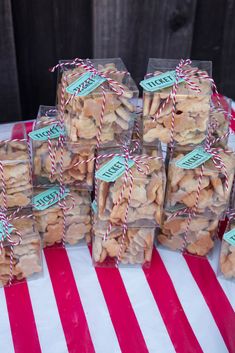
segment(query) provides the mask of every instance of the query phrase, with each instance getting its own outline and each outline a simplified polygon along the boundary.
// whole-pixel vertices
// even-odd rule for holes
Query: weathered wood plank
[[[226,9],[227,1],[215,0],[198,0],[197,3],[196,13],[194,27],[193,40],[191,54],[191,59],[211,60],[213,63],[213,76],[219,88],[221,88],[221,52],[223,44],[223,38],[224,18]],[[216,11],[212,11],[212,9],[216,9]]]
[[[91,30],[92,17],[91,0],[65,0],[36,0],[32,1],[24,0],[12,0],[17,53],[19,73],[19,78],[22,100],[23,114],[25,119],[35,117],[39,104],[52,105],[55,103],[56,74],[49,73],[48,68],[53,66],[60,59],[69,59],[76,56],[87,57],[92,56],[92,28]]]
[[[223,41],[221,60],[221,65],[220,69],[221,73],[221,91],[226,95],[234,99],[235,99],[235,67],[234,63],[235,53],[235,23],[234,19],[235,17],[235,0],[227,0],[226,12],[224,20],[225,26],[224,24]]]
[[[10,0],[1,0],[0,3],[0,68],[0,92],[1,90],[0,99],[0,122],[7,121],[15,120],[19,120],[21,116],[20,102],[18,82],[16,61],[14,41],[13,27],[12,22],[12,15],[11,4]]]
[[[93,34],[94,42],[94,53],[95,57],[114,57],[118,56],[122,57],[133,76],[138,82],[144,75],[149,57],[176,58],[186,57],[190,54],[192,41],[192,36],[196,4],[196,0],[168,0],[164,1],[158,0],[94,0],[94,7],[93,11],[94,21],[94,30]]]

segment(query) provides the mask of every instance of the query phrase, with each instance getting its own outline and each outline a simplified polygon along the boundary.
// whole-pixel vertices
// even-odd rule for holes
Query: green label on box
[[[122,176],[125,171],[125,158],[120,156],[115,156],[117,157],[112,158],[109,162],[102,166],[95,174],[96,178],[108,182],[113,182],[121,176]],[[130,168],[134,166],[135,162],[132,160],[128,160],[128,167]]]
[[[66,92],[70,94],[76,94],[76,96],[85,96],[92,92],[94,90],[100,85],[104,82],[106,81],[106,79],[98,75],[93,76],[90,80],[90,77],[94,74],[90,72],[87,72],[80,77],[71,84],[66,88]]]
[[[5,239],[7,235],[5,231],[4,226],[2,221],[0,221],[0,240],[4,240]],[[13,231],[14,228],[13,225],[9,224],[8,226],[8,230],[9,234]]]
[[[177,167],[185,169],[192,169],[196,168],[212,157],[212,155],[206,152],[202,147],[198,147],[186,155],[175,163]]]
[[[145,90],[150,92],[154,92],[158,90],[172,86],[173,86],[176,80],[176,75],[175,71],[169,71],[162,74],[155,76],[153,76],[144,80],[141,81],[140,84],[143,88]],[[178,81],[178,83],[180,83],[184,81],[184,79],[180,78]]]
[[[235,228],[231,230],[230,231],[225,233],[223,237],[224,240],[230,244],[230,245],[235,246]]]
[[[37,210],[41,211],[46,209],[55,204],[62,199],[66,197],[69,193],[69,189],[67,188],[65,188],[64,193],[61,197],[60,194],[60,187],[56,186],[55,186],[33,197],[32,204],[33,202],[33,207]]]
[[[60,128],[57,124],[53,124],[37,130],[35,130],[29,133],[30,138],[36,141],[44,141],[48,140],[49,136],[52,139],[57,138],[61,135],[65,135],[65,131]]]
[[[95,201],[94,199],[91,205],[93,211],[96,215],[98,212],[98,208],[96,199]]]

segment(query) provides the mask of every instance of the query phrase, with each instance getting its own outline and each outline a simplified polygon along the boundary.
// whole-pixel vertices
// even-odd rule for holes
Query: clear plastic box
[[[211,83],[207,80],[203,80],[196,77],[190,79],[200,87],[201,92],[197,92],[189,87],[187,83],[183,82],[179,83],[176,98],[176,108],[174,134],[173,138],[175,143],[180,145],[199,144],[205,139],[209,120],[210,102],[212,92]],[[158,119],[154,120],[152,118],[162,106],[171,92],[172,86],[151,92],[144,90],[143,97],[143,115],[144,133],[143,137],[144,143],[152,143],[158,139],[164,143],[169,143],[171,139],[172,101],[171,99],[159,115]],[[174,71],[180,60],[172,59],[158,59],[150,58],[148,64],[147,77],[156,76],[169,71]],[[212,63],[208,61],[192,61],[192,67],[204,71],[211,77]]]
[[[204,163],[204,169],[197,211],[199,213],[210,213],[218,217],[227,209],[229,201],[230,193],[232,188],[235,166],[235,156],[231,153],[227,154],[223,152],[219,153],[227,168],[228,180],[228,190],[226,190],[225,175],[217,169],[211,158]],[[173,212],[179,208],[194,207],[197,197],[197,193],[201,171],[201,166],[194,169],[184,169],[176,165],[176,162],[187,154],[194,148],[178,146],[174,150],[168,166],[168,173],[166,189],[166,194],[164,207],[166,211]]]
[[[94,266],[103,267],[128,266],[141,265],[148,267],[151,263],[153,244],[154,244],[155,228],[148,228],[143,227],[139,228],[133,227],[128,227],[126,235],[124,239],[123,238],[122,227],[113,227],[106,240],[104,237],[108,224],[97,224],[94,228],[94,233],[92,239],[92,257]]]
[[[44,210],[38,210],[34,208],[34,213],[36,221],[36,224],[42,239],[43,247],[49,247],[57,244],[61,244],[63,235],[63,230],[64,216],[65,214],[65,244],[72,245],[76,245],[85,239],[88,244],[91,240],[91,200],[90,193],[86,190],[79,190],[70,188],[70,194],[65,199],[65,205],[66,209],[64,215],[62,209],[57,203],[50,206]],[[46,188],[35,188],[35,196],[47,190]]]
[[[90,190],[92,189],[93,185],[94,161],[95,147],[79,143],[73,143],[66,140],[64,144],[63,161],[63,184],[77,186],[80,188],[86,188]],[[53,175],[51,175],[52,163],[49,153],[48,141],[40,141],[31,139],[33,154],[33,180],[35,186],[42,185],[46,185],[60,182],[60,171],[61,149],[57,149],[55,161],[55,171]],[[34,127],[34,131],[38,130],[44,127],[49,126],[57,121],[57,116],[58,114],[55,107],[40,106],[36,123]],[[52,152],[54,152],[58,144],[58,138],[51,138]],[[83,161],[84,162],[76,166],[75,163]],[[85,162],[90,158],[91,162]]]
[[[164,164],[162,159],[147,159],[139,166],[144,170],[146,170],[145,166],[148,166],[147,175],[140,173],[137,168],[136,164],[131,168],[133,175],[133,187],[130,199],[130,204],[127,219],[127,223],[133,227],[137,226],[154,226],[157,224],[161,224],[165,187],[165,173]],[[115,205],[120,195],[125,178],[125,173],[113,182],[107,182],[103,180],[97,179],[98,190],[97,203],[98,208],[97,217],[98,221],[107,221],[119,227],[124,221],[126,211],[129,192],[130,180],[128,180],[122,199],[119,205]],[[162,157],[162,154],[160,144],[156,147],[143,147],[142,151],[142,155],[146,155],[150,157]],[[100,158],[100,168],[105,164],[113,158]],[[107,153],[121,153],[120,150],[115,150],[109,149]],[[100,155],[104,154],[108,150],[100,151]]]
[[[178,251],[184,251],[190,254],[201,256],[205,256],[209,254],[213,248],[218,226],[219,220],[209,215],[205,214],[199,214],[193,215],[188,226],[189,215],[180,215],[173,218],[171,213],[165,213],[164,221],[162,226],[159,230],[157,236],[157,243],[171,250]],[[185,243],[185,234],[187,227],[189,227],[186,238],[187,243]]]
[[[30,156],[27,141],[27,136],[24,123],[17,123],[13,125],[14,127],[14,137],[10,134],[9,136],[9,131],[12,131],[12,126],[9,124],[5,124],[1,125],[0,142],[0,160],[3,166],[3,173],[6,186],[7,206],[8,209],[16,207],[25,207],[30,206],[32,194],[32,179],[30,161]],[[3,184],[0,178],[0,204],[3,205],[3,196],[2,192]]]
[[[135,83],[128,73],[115,73],[114,71],[128,72],[125,66],[120,58],[111,58],[109,59],[93,59],[91,62],[95,68],[123,86],[124,90],[122,96],[115,93],[106,82],[102,83],[105,90],[106,101],[101,136],[101,147],[112,147],[123,143],[123,141],[130,142],[135,118],[135,113],[139,92]],[[72,95],[65,90],[65,100],[67,103],[65,106],[65,122],[68,138],[72,142],[79,142],[92,145],[96,145],[97,142],[96,137],[98,132],[98,128],[100,124],[100,117],[102,108],[103,96],[102,86],[98,86],[97,88],[85,96]],[[61,68],[58,76],[57,97],[57,102],[60,106],[61,96],[61,82],[65,77],[66,83],[66,88],[86,72],[85,69],[77,67],[71,63],[71,65]],[[61,60],[59,63],[70,62],[66,60]],[[115,86],[116,89],[120,90],[116,84]]]

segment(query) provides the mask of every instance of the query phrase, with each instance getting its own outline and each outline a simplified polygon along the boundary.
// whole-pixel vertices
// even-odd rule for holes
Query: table
[[[0,353],[93,353],[136,353],[174,353],[235,353],[235,283],[216,277],[219,251],[219,243],[213,256],[208,260],[154,248],[152,265],[150,269],[132,268],[110,269],[95,268],[92,266],[90,249],[84,245],[67,249],[45,249],[43,253],[44,273],[43,277],[35,281],[30,281],[0,290]]]

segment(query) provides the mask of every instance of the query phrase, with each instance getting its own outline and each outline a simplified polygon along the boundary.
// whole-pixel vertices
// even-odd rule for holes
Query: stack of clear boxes
[[[143,265],[146,267],[150,265],[155,234],[156,227],[161,224],[165,187],[165,170],[160,145],[153,147],[146,147],[142,146],[133,156],[146,156],[144,160],[144,166],[135,164],[130,166],[133,177],[133,186],[130,178],[126,179],[125,173],[114,181],[107,181],[98,179],[97,191],[97,209],[96,222],[94,226],[93,249],[93,261],[96,266],[105,266],[124,265]],[[100,174],[104,167],[105,175],[112,171],[112,167],[109,169],[105,168],[113,159],[110,157],[101,158],[99,173]],[[125,238],[123,235],[123,224],[127,224],[127,232]],[[112,153],[119,153],[118,149],[108,150]],[[138,167],[146,169],[146,173],[142,173]],[[104,150],[99,153],[100,157],[107,152]],[[122,192],[123,184],[125,186],[123,194]],[[127,207],[128,212],[126,217]]]
[[[66,135],[63,149],[59,143],[59,139],[60,129],[58,123],[59,119],[56,107],[40,106],[36,122],[31,136],[33,167],[34,201],[34,213],[38,229],[41,236],[44,247],[58,245],[63,243],[70,245],[80,244],[85,239],[88,244],[91,240],[91,193],[93,185],[94,161],[94,148],[77,142],[71,142]],[[61,171],[61,156],[63,159],[63,165]],[[61,185],[63,185],[64,189],[61,195]],[[58,136],[55,132],[55,129],[59,129]],[[91,159],[90,163],[86,163],[87,159]],[[85,162],[78,165],[75,164],[82,161]],[[64,197],[60,197],[64,193]],[[50,143],[48,140],[49,135]]]
[[[66,198],[66,206],[75,200],[76,215],[66,214],[60,217],[58,212],[65,213],[55,204],[46,210],[52,210],[45,221],[45,210],[39,210],[35,213],[40,232],[44,240],[44,245],[51,245],[58,242],[58,234],[64,226],[65,232],[64,240],[70,244],[74,243],[75,233],[79,239],[79,235],[82,231],[87,242],[91,240],[89,227],[87,222],[88,218],[88,205],[91,205],[90,193],[94,187],[94,175],[95,157],[102,149],[120,145],[124,142],[130,142],[135,120],[135,109],[138,96],[138,91],[134,82],[130,77],[121,59],[101,59],[91,60],[92,65],[111,79],[113,84],[109,85],[107,80],[85,95],[77,90],[80,80],[84,74],[90,76],[84,69],[77,66],[71,61],[66,61],[66,65],[63,65],[64,61],[60,61],[61,65],[58,77],[57,92],[57,110],[53,107],[40,107],[35,129],[41,129],[47,125],[56,123],[59,119],[59,112],[63,111],[63,116],[65,131],[65,139],[63,157],[63,184],[70,189],[70,194]],[[33,157],[34,185],[39,188],[35,193],[43,192],[42,188],[58,185],[61,181],[60,172],[61,148],[57,149],[53,163],[47,139],[43,141],[33,141]],[[59,138],[51,139],[51,151],[55,151]],[[105,94],[104,117],[102,123],[100,118]],[[100,130],[100,137],[99,150],[97,150],[97,138]],[[77,223],[69,223],[75,216],[77,217]],[[65,106],[61,107],[61,101],[65,101]],[[84,226],[80,227],[84,218]],[[119,85],[124,88],[121,92]],[[59,209],[56,214],[54,208]],[[63,223],[62,217],[66,217]]]
[[[204,154],[203,147],[209,132],[212,115],[215,122],[219,116],[210,109],[211,104],[212,88],[209,80],[200,78],[197,72],[197,68],[211,77],[211,63],[203,61],[192,61],[191,67],[185,67],[184,69],[194,70],[194,74],[189,78],[201,91],[196,91],[184,81],[179,82],[175,98],[174,130],[172,126],[172,116],[173,104],[172,99],[167,100],[173,85],[153,91],[144,90],[143,113],[143,142],[151,145],[159,140],[168,146],[166,159],[167,169],[166,196],[165,195],[163,224],[157,235],[158,244],[172,250],[184,250],[189,253],[205,257],[214,247],[214,241],[217,231],[218,222],[228,206],[230,192],[232,187],[235,164],[234,157],[223,152],[220,154],[227,168],[228,178],[228,189],[226,189],[225,177],[223,171],[219,171],[211,159],[205,161],[200,191],[198,199],[198,189],[200,177],[202,171],[201,166],[193,165],[199,154]],[[150,85],[156,87],[172,80],[172,72],[178,64],[179,60],[157,59],[150,59],[147,72],[149,78],[155,76]],[[223,130],[218,123],[217,129],[214,133],[214,137],[221,136],[228,126],[223,123]],[[198,205],[190,221],[188,212],[193,209],[198,200]],[[185,164],[179,163],[187,154],[187,160]]]
[[[33,191],[31,169],[31,164],[26,132],[24,123],[16,123],[14,124],[6,124],[1,126],[0,141],[0,159],[3,169],[3,177],[0,178],[0,203],[2,207],[6,206],[7,210],[2,210],[8,220],[8,230],[11,240],[16,244],[12,246],[7,238],[3,223],[4,222],[0,222],[0,235],[3,242],[3,249],[0,255],[0,286],[8,285],[11,275],[11,265],[12,267],[12,277],[13,283],[23,279],[33,277],[42,272],[41,243],[39,234],[35,226],[35,222],[33,217],[32,202]],[[6,198],[5,200],[3,189],[5,188]],[[8,139],[9,132],[11,132]]]
[[[122,145],[130,147],[137,115],[136,110],[139,94],[138,89],[121,59],[115,58],[111,59],[99,59],[91,60],[92,65],[100,72],[104,73],[108,78],[114,81],[109,84],[107,80],[87,95],[77,94],[71,98],[73,88],[77,87],[76,82],[86,71],[73,64],[62,67],[58,80],[57,101],[61,103],[61,94],[65,92],[63,99],[67,102],[65,106],[65,123],[68,140],[74,142],[96,148],[96,170],[98,170],[113,157],[105,159],[102,155],[112,153],[123,154]],[[125,248],[123,255],[118,256],[118,252],[124,249],[121,243],[123,239],[122,235],[123,215],[116,221],[104,243],[104,235],[112,218],[113,213],[123,212],[127,204],[125,194],[121,203],[117,206],[112,198],[112,183],[104,183],[97,180],[97,208],[94,206],[93,247],[93,256],[94,264],[100,266],[114,265],[118,257],[123,265],[150,262],[156,221],[155,217],[159,216],[160,208],[157,202],[160,201],[161,179],[159,186],[159,200],[155,201],[157,195],[152,195],[150,202],[146,195],[147,184],[151,181],[150,175],[143,177],[138,175],[134,177],[136,182],[135,189],[143,194],[138,196],[143,198],[142,202],[134,199],[132,201],[128,217],[133,220],[128,220],[128,228],[127,235],[124,240]],[[103,214],[101,200],[104,196],[105,188],[108,193],[107,214]],[[140,217],[134,212],[137,206],[143,214],[141,223],[135,221]],[[104,117],[101,125],[101,116],[104,93],[105,99]],[[123,176],[116,180],[115,187],[123,181]],[[98,145],[97,140],[99,128],[101,133]],[[149,150],[149,153],[157,154],[159,152]],[[137,154],[143,153],[142,149],[138,149]],[[153,218],[154,221],[147,223],[145,221]],[[130,189],[127,185],[125,193]],[[108,243],[108,251],[106,249]]]

